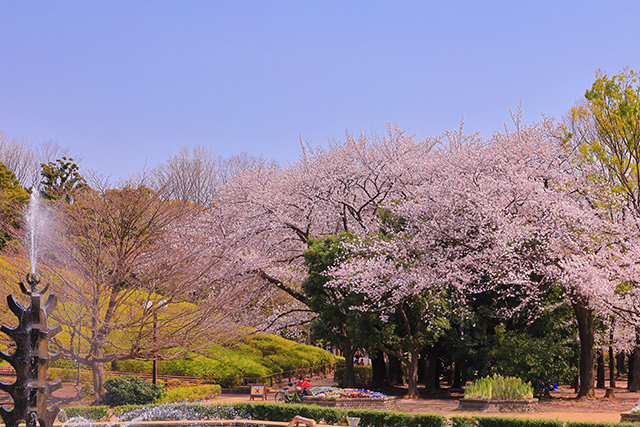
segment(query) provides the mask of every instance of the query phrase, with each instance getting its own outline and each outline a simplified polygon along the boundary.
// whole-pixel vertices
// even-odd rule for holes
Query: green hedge
[[[477,425],[477,421],[474,417],[466,416],[454,416],[450,418],[449,419],[451,426],[452,427],[476,427]]]
[[[111,414],[108,406],[91,406],[87,407],[70,407],[64,408],[64,414],[66,414],[67,418],[81,417],[89,420],[98,421],[109,421]],[[58,416],[59,419],[63,413],[61,411],[61,415]],[[67,421],[61,419],[62,422]]]
[[[451,427],[633,427],[631,423],[577,422],[564,422],[559,420],[535,419],[493,416],[489,417],[479,416],[470,417],[464,416],[454,416],[447,420],[444,416],[433,414],[414,414],[372,410],[354,410],[306,405],[247,403],[208,405],[182,403],[174,404],[152,405],[154,411],[148,411],[146,406],[132,405],[110,408],[106,406],[80,407],[65,408],[68,418],[77,416],[96,421],[108,420],[114,415],[122,421],[136,419],[161,421],[166,420],[198,420],[248,418],[257,420],[289,422],[297,415],[313,419],[318,423],[332,425],[347,426],[347,416],[360,418],[360,427],[447,427],[450,423]]]
[[[569,421],[565,423],[565,427],[632,427],[638,425],[636,424],[627,422],[623,423],[619,422],[593,422],[573,421]]]
[[[447,421],[444,416],[428,414],[409,414],[385,411],[365,410],[346,410],[342,409],[309,405],[242,403],[231,405],[166,404],[162,405],[151,405],[154,409],[148,412],[147,407],[130,405],[113,408],[105,407],[81,407],[65,408],[69,417],[79,416],[96,421],[107,420],[113,415],[117,416],[121,421],[125,421],[141,417],[145,420],[175,420],[183,418],[188,420],[203,419],[220,419],[248,418],[269,421],[276,421],[289,422],[297,415],[313,419],[318,423],[334,425],[347,425],[347,416],[359,417],[361,420],[359,425],[363,427],[447,427]]]
[[[533,419],[509,417],[498,417],[496,416],[488,417],[479,416],[474,418],[476,419],[478,427],[564,427],[564,422],[559,420]]]

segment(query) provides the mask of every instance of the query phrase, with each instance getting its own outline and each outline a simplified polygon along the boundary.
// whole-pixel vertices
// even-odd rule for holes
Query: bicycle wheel
[[[276,403],[285,403],[285,396],[284,392],[280,391],[278,391],[275,395],[274,399]]]

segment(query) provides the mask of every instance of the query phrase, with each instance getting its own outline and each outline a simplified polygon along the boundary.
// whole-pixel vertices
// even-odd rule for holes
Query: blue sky
[[[464,114],[467,132],[480,131],[486,138],[510,120],[509,110],[522,102],[525,122],[539,121],[542,113],[559,119],[592,84],[596,68],[614,74],[626,66],[640,70],[640,1],[527,1],[523,0],[461,1],[264,1],[164,1],[160,0],[48,1],[0,0],[0,129],[12,137],[22,137],[34,144],[50,140],[69,147],[82,166],[119,178],[156,165],[184,146],[206,145],[225,158],[243,151],[288,163],[300,155],[299,134],[313,145],[324,145],[330,137],[342,139],[346,131],[383,131],[389,121],[422,138],[458,127]]]

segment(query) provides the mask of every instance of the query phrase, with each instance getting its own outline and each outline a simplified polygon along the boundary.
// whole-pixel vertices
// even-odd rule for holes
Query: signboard
[[[251,385],[250,396],[250,400],[252,400],[255,398],[261,398],[262,400],[266,400],[267,398],[266,386],[262,384],[258,384],[254,385]]]

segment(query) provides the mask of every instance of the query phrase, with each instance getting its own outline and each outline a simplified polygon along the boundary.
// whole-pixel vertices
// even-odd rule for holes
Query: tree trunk
[[[404,359],[407,363],[407,369],[408,373],[407,378],[408,389],[407,394],[405,397],[409,399],[419,399],[418,386],[418,369],[419,351],[414,350],[410,352],[408,360]]]
[[[616,377],[618,378],[622,375],[627,373],[626,367],[625,364],[626,360],[626,356],[624,352],[620,352],[617,356],[616,371]]]
[[[389,364],[389,368],[388,372],[389,382],[392,384],[396,384],[403,385],[402,362],[396,357],[388,354]]]
[[[387,374],[386,365],[384,358],[384,354],[381,350],[377,350],[375,356],[371,359],[372,367],[372,378],[373,386],[377,388],[383,386],[387,378]]]
[[[461,389],[462,387],[462,375],[461,362],[455,360],[454,365],[453,384],[452,384],[451,388],[456,389]]]
[[[630,377],[629,391],[633,392],[640,391],[640,347],[636,346],[633,351],[631,356],[631,360],[633,367],[632,371],[630,368],[629,379]]]
[[[629,354],[628,359],[628,374],[627,389],[631,389],[631,385],[633,380],[633,374],[635,370],[634,357],[633,359],[632,354]]]
[[[356,388],[355,379],[355,373],[353,361],[353,351],[350,340],[348,338],[344,338],[343,341],[342,351],[345,359],[345,363],[347,388]]]
[[[610,346],[608,351],[609,357],[609,374],[610,378],[609,387],[611,388],[615,388],[616,386],[616,357],[612,346]]]
[[[594,325],[593,312],[582,304],[574,302],[572,304],[577,319],[580,342],[580,365],[579,370],[580,380],[580,384],[577,398],[595,398],[594,379],[594,344],[595,340],[594,333]]]
[[[597,375],[596,388],[601,389],[606,388],[605,381],[605,369],[604,352],[601,348],[598,353],[597,360]]]
[[[106,393],[105,384],[106,377],[104,369],[104,363],[100,362],[93,362],[89,365],[92,371],[94,392],[96,402],[100,404],[104,402],[105,397]]]
[[[429,393],[439,389],[439,377],[439,353],[436,348],[435,348],[428,352],[428,363],[426,380],[425,385],[425,392]]]
[[[417,371],[418,369],[418,383],[423,384],[427,381],[428,359],[428,357],[426,353],[422,353],[419,357]]]

